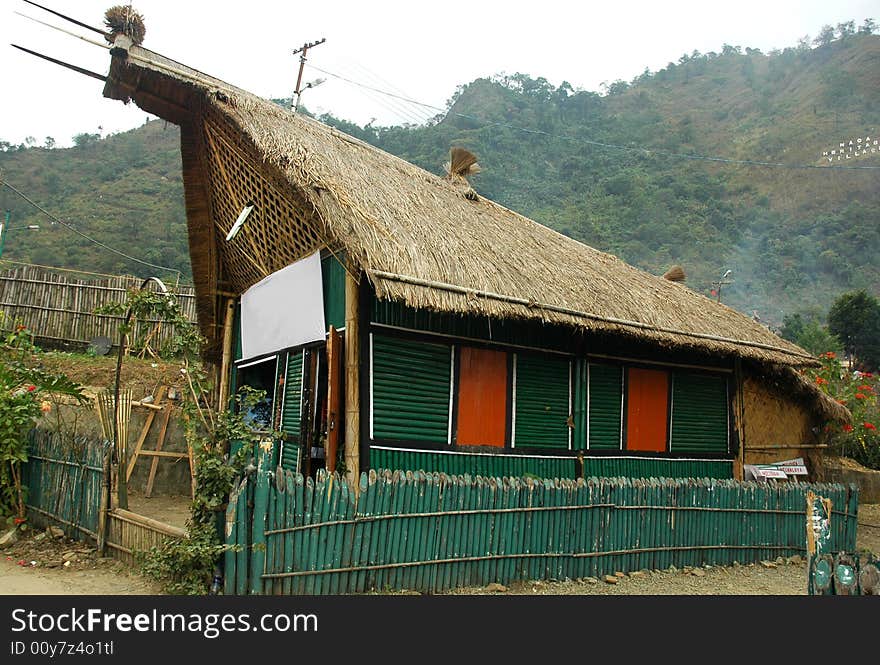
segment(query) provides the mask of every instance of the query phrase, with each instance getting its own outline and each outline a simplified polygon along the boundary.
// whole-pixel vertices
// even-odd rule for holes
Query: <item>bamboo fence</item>
[[[35,524],[60,526],[71,539],[97,541],[99,520],[102,473],[102,459],[105,449],[104,443],[95,439],[81,437],[72,442],[64,441],[54,433],[35,429],[30,433],[28,462],[23,467],[23,482],[28,489],[26,502],[31,519]],[[149,551],[153,546],[160,546],[169,538],[184,538],[184,530],[126,510],[115,508],[107,513],[107,527],[106,543],[110,554],[130,565],[137,562],[137,553]]]
[[[457,587],[520,580],[596,577],[635,570],[754,562],[806,553],[806,491],[811,490],[832,500],[831,549],[854,551],[858,492],[854,485],[762,484],[715,479],[595,478],[573,480],[458,476],[439,473],[374,471],[361,475],[358,492],[337,476],[319,471],[316,480],[270,468],[268,453],[263,452],[255,474],[244,479],[232,493],[227,510],[226,541],[231,547],[224,556],[226,594],[332,594],[405,589],[431,593]]]
[[[12,266],[0,272],[0,308],[5,314],[2,320],[2,328],[9,331],[17,325],[24,325],[34,334],[36,343],[53,346],[87,348],[96,337],[108,337],[114,345],[118,345],[118,325],[125,318],[121,315],[95,314],[96,308],[125,301],[128,289],[140,287],[143,280],[132,276],[106,276],[68,271],[62,272],[34,265],[3,262],[3,266]],[[131,347],[138,348],[149,338],[151,348],[160,349],[174,337],[174,328],[169,324],[151,319],[138,321],[133,331]],[[195,295],[193,286],[181,286],[175,291],[183,314],[192,322],[196,322]]]

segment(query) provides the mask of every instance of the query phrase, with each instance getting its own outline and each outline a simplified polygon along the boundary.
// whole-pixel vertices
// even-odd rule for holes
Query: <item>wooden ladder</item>
[[[195,483],[193,452],[191,447],[187,442],[188,452],[172,452],[163,450],[164,443],[168,427],[174,406],[173,402],[167,399],[161,404],[167,393],[167,388],[163,385],[157,392],[158,397],[155,404],[135,403],[135,406],[147,407],[150,411],[137,441],[126,472],[126,478],[130,479],[139,456],[151,457],[151,464],[144,496],[149,499],[152,494],[155,477],[160,458],[177,459],[188,458],[191,481],[191,494],[194,499]],[[151,450],[142,448],[158,412],[161,412],[161,423],[155,450]]]

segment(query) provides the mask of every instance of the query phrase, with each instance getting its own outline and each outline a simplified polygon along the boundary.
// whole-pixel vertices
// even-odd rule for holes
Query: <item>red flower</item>
[[[872,373],[868,372],[862,372],[861,375],[866,378],[873,378],[874,375]]]
[[[26,330],[26,326],[21,324],[20,324],[16,326],[16,332],[20,332]]]
[[[819,357],[823,357],[827,358],[832,359],[836,358],[836,353],[832,351],[831,351],[824,353]]]
[[[872,430],[876,430],[876,429],[875,425],[869,422],[864,422],[863,425],[865,429]]]
[[[862,393],[856,393],[854,397],[857,399],[862,400],[866,399],[866,396]]]
[[[858,390],[862,391],[871,392],[873,391],[873,389],[870,385],[866,384],[858,386]]]
[[[836,400],[839,404],[844,405],[847,403],[847,400],[843,399],[838,399]]]
[[[842,428],[844,432],[846,432],[848,433],[853,431],[853,429],[852,425],[846,424],[842,426]]]
[[[26,518],[21,518],[17,517],[13,519],[13,521],[15,525],[19,525],[27,521]]]
[[[827,385],[829,381],[825,379],[817,376],[816,381],[817,385]]]
[[[36,390],[36,386],[34,385],[30,385],[26,388],[28,392],[32,392]]]

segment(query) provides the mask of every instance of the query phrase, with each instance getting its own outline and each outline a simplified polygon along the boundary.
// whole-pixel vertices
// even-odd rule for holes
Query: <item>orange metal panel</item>
[[[668,395],[669,377],[666,371],[630,367],[628,371],[628,390],[627,395],[626,450],[665,452],[666,448],[668,424]]]
[[[460,351],[460,369],[459,376],[457,444],[462,445],[483,445],[503,447],[505,443],[507,408],[507,356],[506,352],[464,347]]]

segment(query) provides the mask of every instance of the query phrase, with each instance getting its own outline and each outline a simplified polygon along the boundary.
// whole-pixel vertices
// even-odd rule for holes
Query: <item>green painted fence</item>
[[[22,482],[28,489],[26,500],[28,509],[36,523],[56,525],[64,529],[68,537],[79,539],[94,537],[97,532],[101,490],[103,445],[100,441],[81,437],[72,442],[63,440],[56,434],[34,428],[29,435],[29,461],[23,465]]]
[[[856,533],[857,487],[840,485],[764,484],[704,479],[634,479],[542,480],[382,471],[362,474],[357,495],[345,481],[318,471],[317,480],[270,468],[271,451],[261,453],[255,474],[242,481],[231,494],[227,515],[226,542],[232,546],[225,557],[225,590],[227,594],[332,594],[403,589],[436,592],[456,587],[528,579],[579,578],[632,570],[751,562],[805,553],[805,493],[809,488],[833,500],[832,548],[853,551]]]

